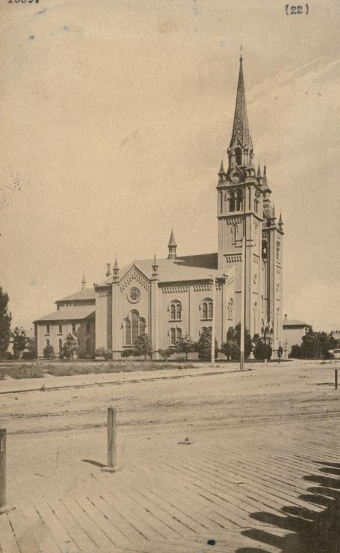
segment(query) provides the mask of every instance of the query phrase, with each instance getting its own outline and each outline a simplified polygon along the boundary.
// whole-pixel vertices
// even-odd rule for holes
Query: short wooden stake
[[[6,429],[0,429],[0,515],[15,508],[7,505],[6,500],[6,439],[7,433]]]
[[[6,508],[6,436],[7,432],[6,429],[0,429],[0,509]]]
[[[108,421],[107,436],[108,440],[107,461],[107,466],[102,469],[103,471],[114,472],[116,471],[116,408],[108,408]]]
[[[338,369],[335,369],[335,388],[337,391],[338,387]]]

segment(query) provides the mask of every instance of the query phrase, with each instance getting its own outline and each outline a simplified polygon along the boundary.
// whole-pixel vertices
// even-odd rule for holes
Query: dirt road
[[[175,450],[181,455],[190,455],[190,447],[179,449],[178,443],[188,437],[198,452],[212,453],[218,457],[230,435],[230,447],[235,456],[235,463],[243,455],[250,455],[245,444],[251,440],[251,453],[264,440],[263,431],[271,436],[271,448],[279,447],[285,434],[292,440],[299,436],[315,431],[315,442],[319,441],[328,424],[338,424],[340,417],[340,390],[334,391],[334,363],[299,362],[248,366],[246,371],[240,373],[236,366],[226,365],[180,370],[66,377],[48,377],[40,380],[20,381],[5,381],[0,383],[0,413],[1,427],[6,427],[8,434],[8,502],[14,505],[23,506],[47,496],[61,498],[70,497],[81,481],[87,482],[95,466],[106,463],[106,407],[115,406],[118,410],[118,426],[119,462],[124,480],[133,467],[140,466],[145,468],[145,479],[150,478],[150,468],[173,457]],[[37,391],[25,391],[34,387]],[[328,452],[324,447],[322,455]],[[132,481],[137,474],[131,474]],[[38,390],[44,385],[45,391]]]

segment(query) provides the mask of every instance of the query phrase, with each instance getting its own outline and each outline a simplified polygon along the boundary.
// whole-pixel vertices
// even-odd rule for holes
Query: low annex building
[[[81,349],[93,353],[98,347],[112,351],[114,358],[119,358],[123,349],[133,347],[139,334],[146,333],[150,335],[154,351],[174,345],[182,335],[197,340],[202,329],[211,327],[214,317],[218,346],[225,342],[228,328],[240,322],[241,310],[242,274],[244,278],[244,291],[245,324],[251,335],[259,334],[276,350],[282,343],[282,279],[283,261],[282,256],[283,224],[281,214],[277,222],[266,168],[255,170],[253,162],[254,152],[248,121],[243,70],[243,61],[241,56],[233,127],[228,152],[228,166],[225,171],[223,160],[218,173],[217,192],[218,252],[209,254],[178,256],[174,231],[171,232],[166,258],[135,261],[120,270],[117,259],[112,269],[108,264],[105,280],[90,290],[84,290],[57,302],[57,312],[35,321],[39,356],[48,342],[59,352],[65,332],[76,335]],[[242,261],[241,241],[245,235],[245,257]]]
[[[38,357],[42,357],[44,348],[49,345],[53,346],[55,353],[59,355],[67,337],[70,333],[76,339],[80,353],[85,353],[89,355],[93,355],[95,350],[95,312],[96,294],[94,289],[87,289],[84,276],[81,291],[62,299],[56,301],[57,310],[46,316],[34,321],[35,329],[35,335],[37,346]]]

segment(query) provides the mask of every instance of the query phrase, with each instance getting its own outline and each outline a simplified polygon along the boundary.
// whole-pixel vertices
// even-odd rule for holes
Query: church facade
[[[113,269],[108,265],[104,281],[58,302],[56,312],[35,322],[39,357],[48,341],[59,352],[65,332],[70,333],[78,339],[80,347],[92,355],[98,347],[112,351],[113,358],[120,358],[124,349],[133,347],[138,335],[145,333],[149,334],[154,352],[173,346],[182,335],[197,341],[202,329],[211,327],[214,320],[218,346],[225,342],[228,329],[239,323],[241,318],[241,297],[244,290],[245,324],[251,335],[260,334],[276,351],[282,343],[282,280],[283,260],[282,255],[283,227],[282,216],[276,219],[266,167],[255,170],[253,162],[253,145],[248,122],[243,71],[243,61],[241,56],[233,126],[226,169],[222,160],[216,187],[218,228],[218,253],[187,256],[179,256],[173,230],[170,236],[167,258],[135,261],[121,270],[116,259]],[[240,247],[245,236],[245,248]]]

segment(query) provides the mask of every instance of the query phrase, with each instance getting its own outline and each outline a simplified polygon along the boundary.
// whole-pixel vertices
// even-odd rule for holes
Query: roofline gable
[[[133,280],[137,280],[147,291],[150,285],[150,280],[147,276],[137,264],[135,261],[129,267],[123,276],[118,283],[123,291]]]

